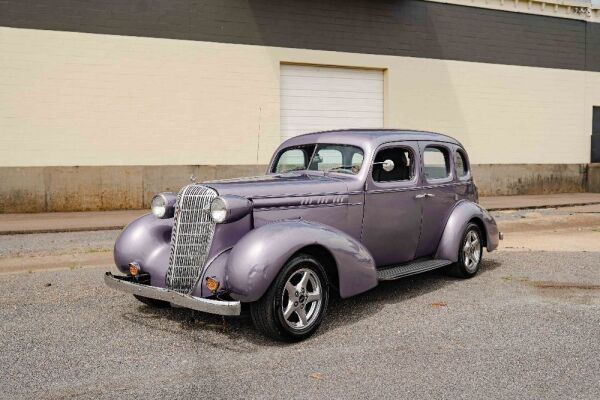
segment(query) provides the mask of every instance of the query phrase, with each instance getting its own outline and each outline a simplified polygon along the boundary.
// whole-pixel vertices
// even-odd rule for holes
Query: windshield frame
[[[340,174],[346,176],[357,176],[363,169],[365,162],[365,150],[360,146],[354,144],[340,143],[328,143],[309,143],[290,146],[281,149],[274,158],[269,170],[272,174],[281,174],[300,171],[307,172],[319,172],[327,174],[334,173]],[[324,146],[330,146],[351,147],[360,151],[363,158],[359,168],[356,172],[343,172],[335,167],[327,170],[309,169],[309,167],[313,164],[315,155],[316,155],[318,150]],[[278,172],[276,169],[279,162],[282,156],[286,151],[311,147],[313,147],[310,157],[307,161],[305,168]]]

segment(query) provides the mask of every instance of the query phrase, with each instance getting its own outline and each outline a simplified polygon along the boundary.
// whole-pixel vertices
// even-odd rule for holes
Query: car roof
[[[300,135],[287,140],[281,145],[287,147],[297,145],[313,143],[340,143],[357,145],[363,147],[367,144],[374,147],[387,142],[404,141],[436,141],[454,144],[462,146],[457,140],[449,136],[433,132],[414,130],[392,129],[342,129],[309,133]]]

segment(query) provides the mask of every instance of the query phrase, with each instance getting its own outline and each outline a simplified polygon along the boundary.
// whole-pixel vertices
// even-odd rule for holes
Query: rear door
[[[421,234],[414,258],[433,256],[437,249],[450,212],[456,201],[456,196],[452,162],[452,149],[446,144],[439,142],[418,142],[421,154],[421,176],[422,186],[425,196],[422,200],[422,223]]]
[[[401,142],[403,143],[384,145],[378,149],[375,158],[375,163],[392,160],[395,168],[390,171],[384,171],[381,164],[374,164],[367,179],[363,225],[362,240],[375,259],[377,266],[393,265],[413,260],[417,247],[421,225],[421,204],[423,199],[419,199],[419,147],[417,142]]]

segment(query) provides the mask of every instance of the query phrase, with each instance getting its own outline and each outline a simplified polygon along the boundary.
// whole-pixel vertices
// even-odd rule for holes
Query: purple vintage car
[[[170,304],[219,315],[239,315],[243,304],[247,302],[256,328],[272,338],[289,341],[302,340],[315,332],[326,313],[330,296],[334,292],[345,298],[367,291],[383,280],[392,280],[439,268],[461,278],[470,278],[478,272],[485,247],[490,251],[496,249],[502,236],[490,214],[480,206],[465,150],[456,139],[435,133],[415,131],[362,129],[332,131],[306,134],[287,140],[277,149],[264,176],[189,184],[176,193],[160,193],[152,201],[152,212],[130,223],[118,237],[114,251],[115,265],[126,275],[116,276],[107,271],[105,281],[108,286],[129,293],[150,306],[166,306]]]

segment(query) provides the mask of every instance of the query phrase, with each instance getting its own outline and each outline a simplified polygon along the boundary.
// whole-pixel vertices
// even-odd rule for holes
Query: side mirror
[[[392,171],[395,167],[395,165],[393,161],[389,159],[384,161],[382,167],[384,171],[388,172]]]
[[[382,162],[376,162],[372,164],[377,165],[382,165],[382,169],[387,172],[388,172],[392,171],[395,167],[395,165],[393,161],[389,159],[386,160]]]
[[[313,158],[313,163],[322,163],[323,161],[323,157],[317,154]]]

